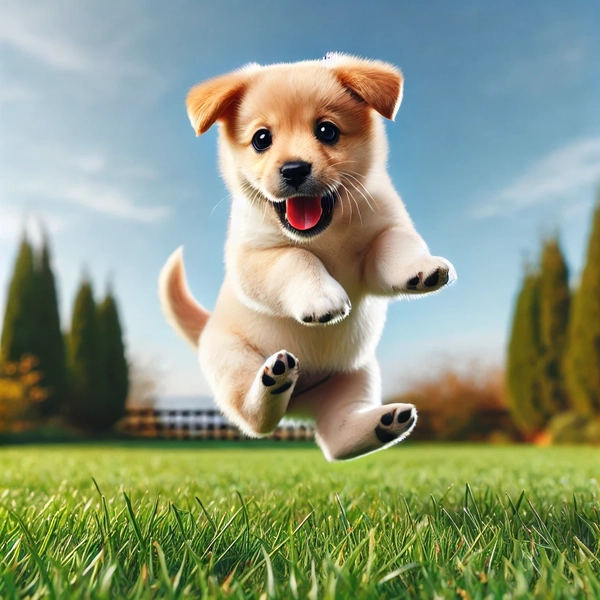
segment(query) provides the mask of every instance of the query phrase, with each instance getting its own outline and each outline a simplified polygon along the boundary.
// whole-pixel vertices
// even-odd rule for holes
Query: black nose
[[[311,164],[303,161],[286,162],[280,169],[280,173],[284,181],[297,189],[307,178],[311,172]]]

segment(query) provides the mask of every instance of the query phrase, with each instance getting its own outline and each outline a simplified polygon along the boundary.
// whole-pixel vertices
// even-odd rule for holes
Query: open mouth
[[[312,197],[302,196],[289,198],[284,201],[273,204],[284,228],[298,235],[305,237],[311,237],[324,231],[331,223],[336,199],[334,195],[329,194],[319,197]]]

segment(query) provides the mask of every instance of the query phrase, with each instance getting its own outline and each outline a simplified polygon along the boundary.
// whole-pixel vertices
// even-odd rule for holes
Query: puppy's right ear
[[[186,105],[189,118],[197,136],[206,132],[224,113],[231,104],[243,94],[248,83],[248,74],[242,71],[238,71],[211,79],[192,88],[186,97]]]
[[[357,94],[381,115],[390,120],[394,120],[402,99],[403,89],[403,77],[399,69],[390,64],[377,60],[367,60],[348,55],[337,53],[330,53],[325,58],[324,64],[333,69],[336,75],[343,86],[351,90]]]

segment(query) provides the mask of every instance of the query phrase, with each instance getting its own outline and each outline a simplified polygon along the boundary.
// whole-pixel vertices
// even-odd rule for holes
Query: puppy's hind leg
[[[353,373],[333,375],[329,380],[304,395],[301,393],[292,400],[289,412],[312,413],[316,421],[316,439],[326,458],[330,461],[353,459],[392,446],[407,437],[415,426],[417,419],[416,409],[413,405],[401,403],[382,405],[379,368],[374,359],[369,365]]]
[[[210,344],[210,333],[208,330],[202,337],[200,351],[200,361],[204,372],[215,394],[215,400],[227,417],[249,436],[258,437],[270,434],[285,414],[299,374],[299,363],[297,358],[283,349],[266,358],[239,338],[231,336],[215,338],[216,344]]]

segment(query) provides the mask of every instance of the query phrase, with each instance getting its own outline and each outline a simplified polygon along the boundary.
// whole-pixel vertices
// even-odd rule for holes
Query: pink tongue
[[[297,197],[295,198],[290,198],[286,200],[286,217],[289,223],[295,228],[299,230],[307,230],[317,225],[322,215],[321,197]]]

